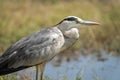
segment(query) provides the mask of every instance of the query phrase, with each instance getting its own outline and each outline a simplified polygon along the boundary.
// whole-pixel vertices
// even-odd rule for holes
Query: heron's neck
[[[66,33],[64,32],[67,31],[69,27],[67,24],[61,24],[57,25],[57,28],[61,30],[62,33]]]
[[[63,33],[65,41],[64,45],[62,49],[63,50],[64,50],[73,45],[79,37],[79,32],[77,28],[72,28],[69,30],[65,31],[65,33]]]
[[[69,26],[66,24],[60,24],[56,26],[58,27],[57,28],[62,32],[64,36],[70,37],[71,36],[73,38],[79,38],[79,30],[77,28],[73,28],[69,29]]]

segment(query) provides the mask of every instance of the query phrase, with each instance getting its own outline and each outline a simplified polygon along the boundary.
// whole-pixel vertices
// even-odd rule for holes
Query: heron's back
[[[61,49],[64,44],[64,38],[62,33],[57,27],[54,27],[50,28],[44,29],[40,31],[26,37],[25,37],[14,44],[9,48],[5,51],[5,53],[1,56],[0,63],[0,75],[8,74],[14,72],[27,68],[32,66],[37,65],[50,60],[51,59],[60,52]]]

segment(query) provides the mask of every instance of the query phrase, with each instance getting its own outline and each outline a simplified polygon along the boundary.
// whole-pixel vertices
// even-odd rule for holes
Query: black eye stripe
[[[57,24],[60,24],[64,21],[76,21],[77,22],[78,21],[77,18],[73,17],[69,17],[62,20],[62,21]]]
[[[70,17],[63,20],[72,21],[76,21],[76,18],[72,17]]]

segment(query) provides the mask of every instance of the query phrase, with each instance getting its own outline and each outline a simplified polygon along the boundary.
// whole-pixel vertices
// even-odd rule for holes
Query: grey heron
[[[88,25],[96,25],[100,24],[96,22],[82,20],[82,19],[75,16],[69,16],[67,17],[54,26],[44,29],[41,30],[28,36],[23,38],[12,45],[6,50],[2,56],[0,56],[0,75],[4,75],[12,73],[20,70],[25,69],[29,67],[36,66],[36,80],[38,80],[38,74],[39,64],[40,66],[41,71],[40,78],[41,80],[43,79],[43,75],[45,64],[49,61],[59,53],[64,50],[73,45],[79,37],[79,32],[78,27],[83,24]]]

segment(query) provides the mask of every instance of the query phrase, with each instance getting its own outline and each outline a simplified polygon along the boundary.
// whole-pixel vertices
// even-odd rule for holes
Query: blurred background
[[[80,38],[74,46],[56,57],[47,65],[44,75],[44,79],[47,80],[120,80],[120,78],[118,74],[120,74],[120,56],[119,58],[120,52],[120,0],[0,0],[0,55],[12,44],[23,37],[33,33],[44,28],[55,25],[56,24],[64,18],[68,16],[77,16],[83,19],[88,20],[95,21],[101,23],[101,25],[99,26],[92,26],[80,29]],[[35,74],[34,68],[33,68],[26,71],[22,71],[15,74],[0,77],[0,80],[14,80],[18,79],[23,80],[34,80],[34,72]],[[27,75],[28,77],[25,74],[27,74],[30,73],[32,74]],[[23,74],[25,75],[21,74],[21,73],[25,73]],[[114,72],[112,73],[109,72]]]

